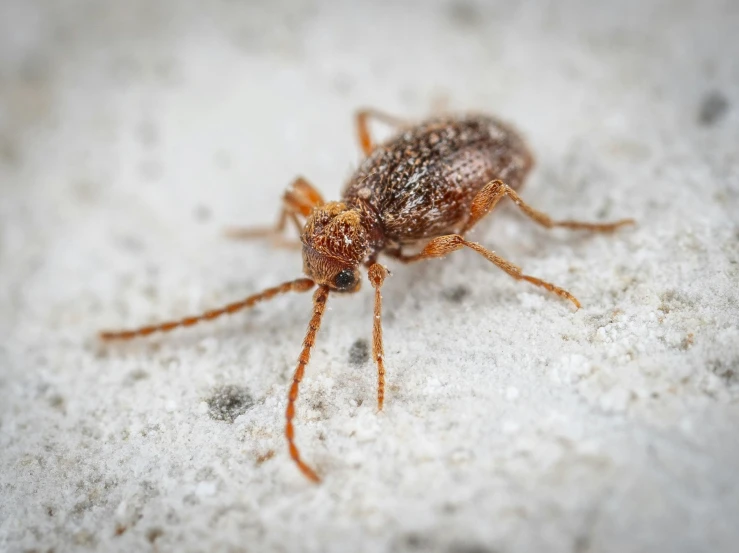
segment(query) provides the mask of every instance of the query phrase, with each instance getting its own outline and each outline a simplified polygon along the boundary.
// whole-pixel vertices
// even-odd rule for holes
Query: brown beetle
[[[360,285],[360,264],[368,267],[368,278],[375,291],[373,354],[378,370],[378,410],[383,408],[385,374],[381,320],[381,286],[389,271],[376,261],[381,253],[405,262],[441,257],[465,247],[474,250],[514,278],[545,288],[580,307],[579,301],[566,290],[522,272],[520,268],[477,243],[465,240],[464,235],[506,195],[530,218],[542,226],[609,232],[634,221],[626,218],[612,223],[558,222],[523,202],[517,192],[533,164],[533,158],[522,138],[509,126],[494,118],[482,115],[448,116],[434,118],[417,125],[410,125],[375,110],[362,110],[356,116],[359,140],[366,158],[350,179],[340,202],[325,202],[318,191],[304,178],[297,178],[283,195],[283,206],[277,227],[269,229],[233,229],[228,233],[234,238],[249,238],[280,235],[290,219],[298,229],[302,245],[304,272],[308,277],[287,282],[235,303],[193,317],[132,330],[100,333],[103,340],[123,340],[188,326],[247,308],[286,292],[305,292],[319,285],[313,296],[313,311],[290,389],[286,411],[286,435],[291,457],[306,477],[317,483],[319,476],[301,458],[294,441],[295,403],[330,291],[345,293],[358,291]],[[384,144],[374,146],[367,124],[372,117],[400,128],[399,132]],[[416,246],[416,253],[406,253],[405,249]]]

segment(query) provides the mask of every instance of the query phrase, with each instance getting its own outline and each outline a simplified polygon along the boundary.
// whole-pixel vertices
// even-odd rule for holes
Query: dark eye
[[[333,281],[338,290],[345,290],[350,288],[354,285],[355,281],[355,277],[353,271],[346,269],[338,273]]]

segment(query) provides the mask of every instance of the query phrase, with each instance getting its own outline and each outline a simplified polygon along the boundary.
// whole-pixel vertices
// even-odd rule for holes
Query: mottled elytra
[[[443,256],[466,247],[478,253],[517,280],[523,280],[546,289],[580,307],[579,301],[567,291],[546,281],[523,273],[519,267],[479,244],[465,239],[465,235],[507,195],[529,219],[547,228],[561,227],[599,232],[609,232],[633,222],[630,218],[608,223],[592,223],[568,220],[556,221],[525,203],[517,192],[533,165],[533,157],[523,140],[513,128],[493,117],[482,115],[442,116],[417,124],[411,124],[374,110],[361,110],[356,115],[358,137],[365,159],[347,183],[341,201],[326,202],[315,188],[304,178],[298,177],[283,195],[283,204],[277,226],[264,229],[229,229],[228,234],[234,238],[270,237],[280,242],[288,221],[294,224],[300,235],[304,271],[307,277],[287,282],[221,308],[183,319],[137,329],[101,333],[102,340],[124,340],[188,326],[247,308],[286,292],[305,292],[317,285],[313,298],[313,311],[288,395],[285,432],[291,457],[305,476],[316,483],[320,480],[318,474],[303,461],[296,446],[293,422],[298,391],[320,326],[327,299],[332,291],[344,293],[358,291],[361,282],[360,265],[368,267],[368,278],[374,289],[373,354],[378,373],[377,405],[379,410],[383,409],[385,372],[381,320],[382,297],[380,290],[389,271],[377,261],[380,254],[408,263]],[[398,132],[384,144],[374,145],[368,126],[371,117],[397,128]]]

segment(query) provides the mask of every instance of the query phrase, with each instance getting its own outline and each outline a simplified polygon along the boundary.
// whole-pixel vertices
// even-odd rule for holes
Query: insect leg
[[[147,336],[156,332],[168,332],[180,327],[188,327],[200,322],[214,319],[226,314],[231,314],[253,306],[257,303],[271,299],[278,295],[289,292],[304,292],[312,289],[315,283],[311,279],[302,278],[270,288],[239,301],[220,308],[208,311],[200,315],[187,317],[180,320],[166,322],[131,330],[113,331],[104,331],[99,334],[100,338],[105,341],[118,340],[128,340],[133,338]]]
[[[369,119],[372,118],[394,127],[405,126],[407,122],[397,117],[390,115],[378,110],[368,108],[356,111],[355,117],[359,142],[364,154],[369,155],[372,151],[374,147],[374,143],[370,134],[369,127]]]
[[[378,263],[374,263],[369,269],[368,275],[370,281],[375,289],[374,320],[373,323],[373,355],[377,364],[378,376],[378,383],[377,398],[378,410],[382,410],[384,401],[385,374],[384,355],[381,320],[382,300],[380,289],[388,272],[386,268]]]
[[[274,227],[252,228],[244,228],[234,227],[225,229],[225,233],[229,238],[238,239],[271,238],[277,246],[289,246],[296,244],[278,238],[285,229],[288,220],[292,221],[298,233],[302,232],[302,225],[300,219],[308,216],[314,207],[322,205],[324,201],[320,193],[304,177],[297,177],[283,194],[283,206],[277,223]]]
[[[437,257],[442,257],[466,246],[475,251],[503,270],[517,280],[523,280],[544,288],[553,293],[572,302],[578,308],[582,307],[580,302],[569,292],[555,285],[535,277],[523,274],[521,268],[475,242],[466,241],[461,235],[451,234],[438,237],[431,240],[420,253],[410,256],[402,256],[402,260],[408,262]]]
[[[321,320],[329,293],[329,289],[324,286],[319,286],[313,295],[313,315],[311,319],[303,342],[303,346],[293,378],[288,397],[286,412],[286,423],[285,432],[291,457],[303,474],[310,480],[318,483],[320,479],[315,471],[302,460],[294,440],[294,432],[293,419],[295,415],[295,402],[298,396],[299,385],[303,378],[305,369],[309,361],[311,350],[315,342],[316,336],[321,324]]]
[[[624,219],[609,223],[593,223],[569,220],[561,221],[553,221],[548,215],[533,208],[524,202],[514,190],[500,180],[494,180],[483,187],[477,194],[472,203],[470,211],[470,217],[462,231],[463,235],[476,224],[482,218],[494,208],[500,199],[507,196],[530,218],[540,225],[549,228],[558,227],[588,230],[596,232],[611,232],[624,225],[636,224],[633,219]]]

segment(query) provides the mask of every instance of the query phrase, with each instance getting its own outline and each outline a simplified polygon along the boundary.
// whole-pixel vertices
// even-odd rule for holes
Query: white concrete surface
[[[739,402],[739,10],[735,1],[520,2],[149,2],[3,0],[0,11],[0,551],[440,552],[445,553],[739,551]],[[375,369],[354,343],[371,333],[371,289],[351,297],[333,297],[298,402],[297,433],[304,455],[326,479],[319,487],[306,482],[288,459],[282,430],[287,388],[310,312],[310,295],[285,298],[217,323],[116,348],[100,348],[96,330],[152,322],[217,306],[300,274],[301,259],[293,252],[225,241],[219,233],[226,224],[269,224],[276,215],[281,191],[293,176],[303,173],[334,199],[359,158],[350,115],[365,104],[410,117],[422,117],[440,105],[496,113],[517,125],[529,139],[539,162],[522,194],[533,204],[560,218],[637,218],[639,227],[609,237],[537,229],[509,206],[495,213],[489,226],[474,236],[529,271],[572,290],[585,305],[581,310],[504,275],[469,251],[413,267],[394,266],[384,294],[388,390],[385,412],[375,411]]]

